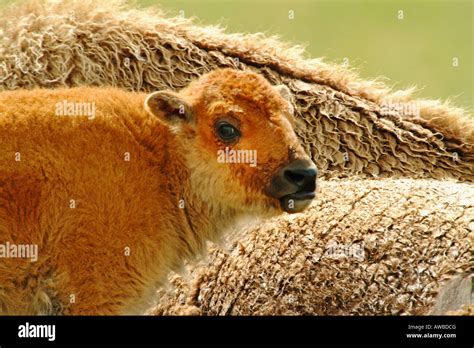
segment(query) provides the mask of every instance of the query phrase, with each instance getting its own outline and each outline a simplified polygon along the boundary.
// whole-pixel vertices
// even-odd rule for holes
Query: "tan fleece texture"
[[[284,217],[245,231],[242,237],[229,248],[214,248],[208,261],[189,268],[189,275],[174,275],[170,278],[172,286],[160,292],[158,305],[149,313],[169,315],[189,314],[216,315],[420,315],[431,314],[447,284],[456,277],[466,278],[472,277],[473,269],[474,207],[474,187],[449,181],[389,179],[322,182],[318,198],[309,210],[303,213]],[[454,309],[447,307],[444,312]]]

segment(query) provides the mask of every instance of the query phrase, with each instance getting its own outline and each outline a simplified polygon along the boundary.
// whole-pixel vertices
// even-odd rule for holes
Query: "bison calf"
[[[269,217],[283,212],[300,212],[309,205],[315,194],[316,168],[301,147],[294,132],[288,90],[281,86],[273,87],[258,74],[222,69],[203,76],[178,93],[163,90],[149,95],[112,89],[86,88],[0,92],[0,312],[5,314],[139,314],[149,305],[157,286],[164,280],[168,272],[202,249],[205,241],[215,239],[219,233],[248,217]]]

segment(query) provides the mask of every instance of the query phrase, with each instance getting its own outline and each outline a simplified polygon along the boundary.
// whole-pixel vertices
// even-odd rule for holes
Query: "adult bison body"
[[[474,123],[464,110],[433,100],[416,100],[409,91],[392,91],[380,81],[363,80],[343,66],[325,63],[320,59],[306,59],[301,47],[286,44],[275,38],[259,34],[227,34],[221,28],[195,25],[191,20],[178,17],[170,18],[156,8],[137,9],[120,0],[84,0],[56,1],[39,0],[23,2],[3,11],[0,21],[0,90],[89,86],[112,86],[128,90],[150,92],[164,89],[179,90],[198,76],[218,68],[230,68],[255,71],[264,75],[273,85],[284,84],[291,90],[295,109],[296,131],[304,146],[320,170],[321,178],[394,177],[452,179],[474,182]]]
[[[169,271],[200,250],[204,242],[249,217],[273,216],[283,211],[297,212],[306,208],[314,197],[316,169],[298,142],[292,126],[287,90],[272,86],[260,75],[224,69],[205,75],[178,93],[163,91],[148,95],[112,89],[86,88],[5,92],[0,94],[0,146],[0,241],[9,243],[8,248],[37,245],[37,261],[6,253],[0,260],[0,311],[5,314],[111,314],[138,313],[146,308],[156,288]],[[235,160],[249,158],[239,154],[251,151],[258,160],[251,163]]]

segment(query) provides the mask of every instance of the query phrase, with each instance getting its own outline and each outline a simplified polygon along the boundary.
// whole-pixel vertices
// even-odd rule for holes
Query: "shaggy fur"
[[[227,34],[219,27],[197,26],[189,19],[167,18],[161,11],[149,8],[137,10],[116,1],[65,1],[58,2],[31,1],[20,7],[16,6],[0,18],[0,28],[3,38],[0,42],[0,89],[8,90],[22,88],[74,86],[83,85],[115,86],[130,90],[154,91],[167,88],[180,89],[197,76],[219,67],[228,67],[245,70],[258,70],[274,84],[286,84],[293,93],[297,119],[297,133],[325,178],[356,176],[454,178],[466,181],[474,181],[474,123],[461,109],[436,101],[412,99],[410,91],[392,91],[379,81],[363,81],[352,72],[340,66],[325,63],[320,59],[304,59],[302,48],[284,44],[274,37],[266,37],[261,34]],[[401,113],[392,104],[406,104],[419,109],[419,115]]]
[[[471,279],[474,271],[473,254],[474,226],[474,188],[470,185],[444,181],[400,179],[395,180],[320,181],[319,197],[305,213],[279,218],[257,227],[247,229],[243,237],[228,249],[215,248],[208,261],[193,267],[189,276],[176,275],[171,278],[175,288],[160,291],[161,300],[151,314],[255,315],[409,315],[434,313],[443,314],[433,310],[445,285],[457,277],[467,279],[467,294],[461,296],[465,304],[469,304],[472,291]],[[329,253],[335,245],[361,246],[363,242],[363,257],[359,258],[340,253]],[[451,286],[448,292],[450,302],[454,300]],[[454,308],[447,306],[438,306],[445,311]]]
[[[460,309],[454,311],[450,311],[446,313],[447,315],[462,316],[474,316],[474,305],[472,304],[470,305],[468,305],[464,306]]]
[[[0,92],[0,241],[18,244],[37,244],[39,249],[38,262],[15,258],[0,258],[0,313],[5,314],[110,314],[139,313],[147,307],[156,287],[172,269],[176,269],[183,261],[201,250],[206,239],[213,239],[250,216],[272,216],[281,213],[279,201],[266,195],[265,190],[278,170],[287,163],[298,158],[309,160],[298,140],[289,120],[288,103],[264,78],[255,74],[223,69],[205,75],[178,94],[171,93],[166,97],[178,99],[186,112],[179,116],[170,105],[154,96],[115,89],[86,88]],[[252,149],[258,152],[257,167],[252,167],[247,163],[217,163],[217,152],[225,146],[234,149]],[[236,144],[225,144],[215,135],[214,124],[224,116],[234,118],[240,125],[242,136]],[[59,116],[55,113],[63,101],[95,103],[96,117],[88,120],[85,116]]]

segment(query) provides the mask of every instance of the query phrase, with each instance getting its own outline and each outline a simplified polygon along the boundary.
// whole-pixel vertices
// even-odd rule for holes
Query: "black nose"
[[[266,194],[273,198],[278,199],[282,210],[289,213],[294,213],[302,211],[307,208],[315,197],[316,191],[317,168],[313,162],[308,158],[304,159],[298,159],[293,161],[289,164],[279,170],[273,177],[270,184],[266,189]]]
[[[294,194],[298,194],[298,197],[302,199],[306,197],[314,196],[314,192],[316,188],[317,169],[314,163],[308,159],[297,159],[279,170],[277,174],[272,178],[271,183],[267,189],[267,193],[272,197],[280,199],[281,197]]]
[[[313,191],[315,190],[317,174],[317,170],[315,166],[300,168],[298,164],[296,168],[286,168],[284,171],[284,178],[291,184],[295,185],[298,191]]]

